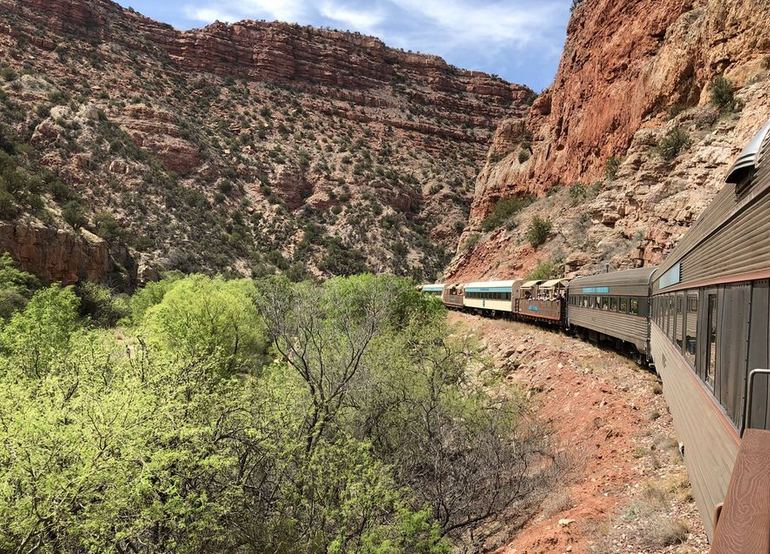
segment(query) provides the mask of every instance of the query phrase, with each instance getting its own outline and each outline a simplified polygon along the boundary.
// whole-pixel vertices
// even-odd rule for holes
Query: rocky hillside
[[[455,258],[445,274],[448,280],[533,274],[538,275],[596,271],[608,263],[617,268],[657,263],[676,243],[722,185],[728,167],[746,143],[770,115],[770,4],[763,0],[583,0],[575,4],[561,63],[553,86],[540,95],[526,115],[507,118],[496,131],[485,166],[478,177],[471,214]]]
[[[180,32],[105,0],[0,0],[0,115],[2,139],[2,172],[16,176],[0,183],[0,250],[9,250],[22,265],[47,279],[118,279],[125,284],[166,270],[217,271],[260,275],[280,268],[293,276],[342,274],[370,269],[431,278],[446,264],[465,224],[473,194],[474,179],[483,164],[493,130],[503,118],[524,117],[534,93],[485,74],[456,69],[439,58],[391,49],[375,38],[329,30],[251,21]],[[34,185],[19,187],[10,181],[26,179]]]

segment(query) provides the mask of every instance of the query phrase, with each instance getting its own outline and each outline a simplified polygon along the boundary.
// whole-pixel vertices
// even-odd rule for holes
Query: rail
[[[770,431],[750,428],[756,378],[760,375],[770,375],[770,369],[755,369],[750,372],[746,383],[744,408],[742,416],[741,444],[732,472],[728,488],[723,505],[717,507],[715,515],[715,528],[714,539],[710,554],[750,554],[770,552],[770,463]]]
[[[744,408],[742,416],[742,421],[741,438],[750,424],[751,411],[753,402],[755,379],[757,375],[770,375],[770,369],[754,369],[749,374],[746,385],[745,396],[746,401],[744,404]]]

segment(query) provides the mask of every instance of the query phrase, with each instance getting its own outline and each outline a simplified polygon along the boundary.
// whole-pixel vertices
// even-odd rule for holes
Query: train
[[[753,494],[764,495],[770,488],[770,454],[750,454],[770,451],[770,212],[770,120],[749,143],[729,170],[722,189],[659,267],[644,267],[565,279],[537,280],[513,279],[497,281],[424,285],[423,291],[438,296],[448,308],[548,324],[590,340],[611,342],[659,374],[698,507],[714,552],[755,551],[736,547],[734,540],[770,537],[770,503],[753,499],[763,509],[750,509]],[[748,480],[753,486],[740,488]]]
[[[424,293],[439,297],[447,308],[495,316],[504,316],[523,321],[539,323],[563,329],[595,342],[610,343],[644,365],[652,365],[649,318],[650,295],[655,267],[610,272],[571,279],[563,278],[540,280],[515,279],[500,281],[484,281],[464,283],[422,285],[421,289]]]

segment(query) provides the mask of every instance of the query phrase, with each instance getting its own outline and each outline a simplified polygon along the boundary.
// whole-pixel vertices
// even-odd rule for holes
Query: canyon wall
[[[766,98],[770,60],[770,4],[761,0],[583,0],[574,8],[559,69],[553,85],[539,96],[526,116],[507,118],[496,130],[486,164],[478,177],[470,217],[456,257],[446,273],[448,280],[528,272],[540,262],[554,260],[569,274],[580,268],[589,272],[606,265],[621,267],[659,261],[719,189],[728,165],[770,114]],[[541,199],[519,215],[517,229],[483,229],[483,222],[501,198],[534,194]],[[548,244],[536,248],[529,244],[523,231],[537,212],[550,216],[553,229]],[[712,83],[717,76],[727,77],[739,101],[734,109],[720,110],[710,102]],[[674,128],[683,131],[688,139],[687,148],[672,160],[662,159],[656,146]],[[567,193],[577,183],[581,192]],[[613,169],[607,179],[608,159]]]
[[[97,221],[104,211],[114,216],[145,275],[168,269],[264,274],[276,268],[319,277],[366,270],[388,271],[432,280],[450,258],[468,215],[476,179],[494,130],[503,118],[524,116],[534,96],[531,90],[483,73],[457,69],[438,57],[388,48],[378,39],[357,34],[279,23],[247,21],[181,32],[106,0],[0,0],[0,64],[15,77],[0,84],[4,120],[19,142],[35,147],[29,155],[60,177],[87,210],[86,228],[98,235]],[[66,229],[55,207],[48,213]]]

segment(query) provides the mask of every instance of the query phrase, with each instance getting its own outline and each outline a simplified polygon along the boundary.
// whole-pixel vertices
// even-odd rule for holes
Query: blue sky
[[[550,85],[554,77],[565,36],[571,0],[163,0],[118,0],[120,4],[131,7],[149,17],[168,23],[180,29],[200,27],[217,20],[230,22],[245,19],[276,20],[355,31],[379,37],[390,46],[439,55],[456,66],[498,74],[510,81],[526,84],[538,91]]]

